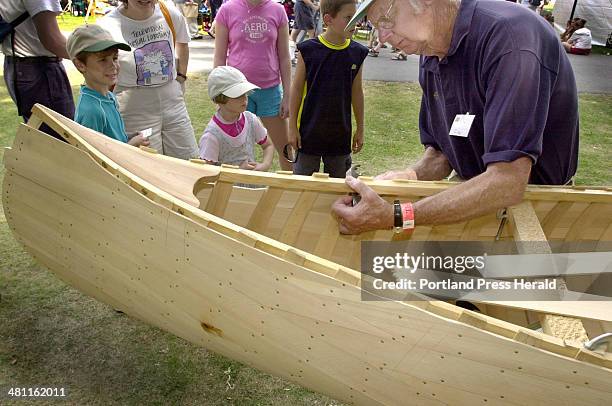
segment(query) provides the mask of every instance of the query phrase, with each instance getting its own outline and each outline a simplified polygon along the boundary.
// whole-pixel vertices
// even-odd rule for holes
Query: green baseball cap
[[[66,49],[71,59],[74,59],[80,52],[99,52],[114,47],[125,51],[129,51],[132,49],[129,45],[122,42],[115,41],[110,33],[100,26],[93,24],[86,24],[76,28],[70,35],[67,41]]]
[[[349,22],[348,23],[346,27],[347,29],[352,27],[367,14],[368,8],[377,0],[366,0],[360,4],[356,12]]]

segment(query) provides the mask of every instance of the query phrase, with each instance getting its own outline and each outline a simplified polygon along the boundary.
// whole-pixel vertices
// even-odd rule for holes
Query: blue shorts
[[[269,88],[254,90],[248,97],[247,110],[259,117],[270,117],[279,115],[283,92],[280,83],[279,85]]]

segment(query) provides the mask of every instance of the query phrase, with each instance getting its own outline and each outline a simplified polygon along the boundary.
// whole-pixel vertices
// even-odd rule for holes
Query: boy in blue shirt
[[[321,0],[320,9],[326,29],[324,34],[298,44],[299,56],[291,92],[289,144],[298,149],[297,157],[293,167],[295,174],[306,175],[319,171],[321,159],[324,164],[324,171],[332,177],[344,177],[352,162],[351,152],[356,153],[361,150],[364,140],[364,98],[362,84],[362,65],[369,51],[366,47],[350,39],[355,29],[345,32],[345,27],[356,10],[356,0]],[[351,104],[354,112],[357,128],[352,135],[351,114]]]
[[[111,90],[116,83],[119,71],[118,54],[119,49],[127,51],[131,49],[129,45],[114,41],[110,33],[96,24],[79,26],[69,37],[67,41],[67,51],[75,66],[84,77],[86,84],[81,86],[80,97],[76,107],[75,121],[82,125],[104,134],[114,139],[137,146],[150,144],[148,140],[141,132],[128,141],[123,120],[120,115],[116,99]]]

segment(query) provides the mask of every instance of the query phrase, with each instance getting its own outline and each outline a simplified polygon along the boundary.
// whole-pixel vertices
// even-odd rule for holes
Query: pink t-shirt
[[[228,30],[229,35],[228,42],[228,54],[226,64],[242,71],[249,81],[262,88],[274,87],[280,83],[280,73],[277,43],[278,33],[281,27],[288,24],[288,20],[282,5],[272,0],[264,0],[258,5],[254,6],[246,0],[230,0],[220,8],[216,17],[216,23],[224,25]]]

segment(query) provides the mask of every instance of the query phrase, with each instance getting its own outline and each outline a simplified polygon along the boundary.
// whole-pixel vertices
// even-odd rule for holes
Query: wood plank
[[[548,239],[550,239],[553,232],[561,221],[562,221],[569,210],[573,207],[574,203],[572,202],[558,202],[555,206],[546,216],[543,220],[542,225],[543,230]]]
[[[313,205],[319,194],[318,192],[304,190],[302,191],[281,232],[279,239],[280,241],[289,245],[294,245],[297,240],[300,231]]]
[[[609,216],[607,216],[610,208],[609,204],[593,203],[588,206],[588,207],[582,214],[579,219],[579,220],[574,223],[568,232],[565,237],[565,241],[579,241],[585,239],[582,237],[588,234],[592,226],[598,226],[598,222],[609,221]]]
[[[335,217],[330,213],[327,223],[323,232],[318,238],[316,246],[314,250],[314,254],[321,257],[329,259],[334,251],[339,237],[338,223]]]

